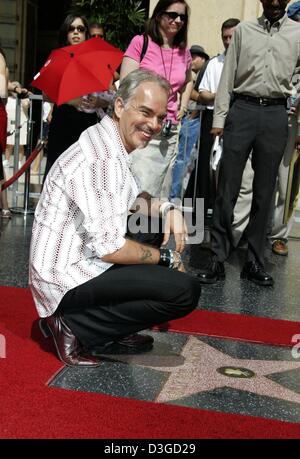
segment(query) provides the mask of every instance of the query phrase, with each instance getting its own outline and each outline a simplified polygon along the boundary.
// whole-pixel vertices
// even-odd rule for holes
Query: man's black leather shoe
[[[265,272],[263,268],[256,262],[251,261],[253,262],[247,262],[244,266],[240,277],[243,279],[247,279],[259,285],[264,286],[272,286],[274,285],[274,281],[271,275]]]
[[[154,340],[152,336],[139,334],[133,334],[108,343],[101,346],[95,346],[88,349],[89,354],[96,356],[106,354],[135,354],[147,352],[153,348],[153,344]]]
[[[224,263],[212,259],[209,264],[205,269],[199,271],[197,275],[198,279],[199,279],[200,283],[207,284],[212,284],[217,282],[217,281],[225,278],[225,274]]]
[[[60,314],[56,314],[46,318],[47,319],[40,319],[39,324],[41,331],[46,338],[52,335],[59,359],[65,364],[69,366],[76,366],[95,367],[100,365],[100,361],[94,357],[85,354],[79,342],[65,322]]]

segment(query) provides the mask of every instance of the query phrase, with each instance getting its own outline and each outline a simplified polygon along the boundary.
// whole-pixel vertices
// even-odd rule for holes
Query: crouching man
[[[152,336],[136,334],[140,331],[190,313],[197,305],[200,294],[200,286],[197,280],[185,274],[180,255],[185,248],[186,228],[182,213],[169,203],[151,199],[145,192],[141,195],[130,168],[130,153],[137,148],[143,147],[160,131],[166,112],[167,100],[170,89],[168,81],[151,72],[139,69],[132,72],[123,80],[116,95],[113,119],[107,116],[99,123],[87,129],[73,145],[56,161],[47,177],[35,214],[30,253],[30,286],[40,318],[40,327],[45,336],[52,336],[59,357],[66,365],[97,366],[99,362],[98,356],[107,353],[133,353],[149,351],[153,346]],[[130,210],[147,213],[154,218],[164,217],[166,234],[133,235],[127,231],[127,221]],[[174,251],[159,247],[166,245],[170,233],[174,233],[176,247]]]

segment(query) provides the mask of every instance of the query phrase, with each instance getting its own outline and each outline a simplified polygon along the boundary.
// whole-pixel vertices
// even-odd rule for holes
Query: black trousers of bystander
[[[254,171],[253,190],[253,196],[249,223],[245,231],[245,235],[248,245],[247,261],[255,261],[264,267],[264,253],[271,201],[281,160],[286,146],[288,130],[288,118],[285,105],[258,105],[249,101],[237,99],[230,108],[225,124],[224,133],[223,153],[221,161],[216,201],[213,211],[213,219],[211,231],[211,248],[215,259],[222,262],[227,258],[233,245],[232,234],[232,223],[234,206],[237,200],[241,184],[243,172],[250,153],[252,150],[252,166]]]

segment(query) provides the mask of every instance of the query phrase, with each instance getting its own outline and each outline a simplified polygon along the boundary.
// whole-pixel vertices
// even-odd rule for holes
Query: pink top
[[[170,82],[172,89],[168,102],[168,107],[167,118],[171,120],[173,124],[178,124],[176,117],[178,109],[178,103],[177,101],[178,93],[182,88],[186,80],[186,74],[190,67],[191,63],[191,58],[190,51],[186,48],[182,49],[178,48],[163,48],[153,42],[149,36],[147,51],[141,63],[140,61],[140,57],[143,45],[143,35],[136,35],[132,40],[127,49],[124,56],[132,58],[139,63],[139,67],[142,68],[155,71],[158,74],[164,77]]]

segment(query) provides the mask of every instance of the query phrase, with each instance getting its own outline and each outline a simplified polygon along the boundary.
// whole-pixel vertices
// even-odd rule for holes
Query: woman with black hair
[[[159,0],[145,28],[145,34],[134,37],[125,53],[121,68],[121,80],[129,73],[139,67],[154,71],[168,80],[171,85],[171,89],[164,126],[161,133],[152,140],[145,149],[137,150],[131,155],[133,159],[133,171],[140,181],[142,190],[147,192],[156,197],[168,197],[171,185],[172,169],[176,158],[179,122],[187,107],[193,85],[191,69],[191,56],[187,44],[187,37],[189,8],[185,0]],[[180,110],[178,110],[178,95],[181,96]]]
[[[96,111],[97,108],[107,107],[108,103],[97,96],[92,98],[79,98],[68,102],[59,106],[54,105],[49,128],[47,154],[47,162],[44,177],[44,181],[50,169],[58,157],[70,146],[77,141],[80,135],[84,130],[98,122],[98,117]],[[58,37],[60,46],[76,45],[81,43],[90,37],[88,27],[88,23],[85,17],[80,15],[69,14],[64,21],[60,28]]]

